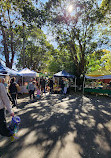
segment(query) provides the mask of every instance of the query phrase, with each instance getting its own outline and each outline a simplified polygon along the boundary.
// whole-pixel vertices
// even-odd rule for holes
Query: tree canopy
[[[15,55],[16,53],[18,56],[18,60],[17,67],[20,69],[25,64],[25,66],[34,70],[45,71],[56,73],[57,72],[64,69],[80,78],[81,74],[95,70],[101,67],[106,67],[107,69],[111,67],[110,60],[110,51],[111,45],[110,40],[111,34],[110,30],[111,26],[110,15],[111,4],[109,0],[103,0],[100,5],[97,0],[76,0],[72,1],[64,0],[49,0],[44,4],[41,2],[34,0],[33,1],[29,0],[22,1],[16,0],[11,1],[9,0],[0,0],[1,8],[1,14],[0,18],[1,36],[2,34],[1,43],[1,51],[5,58],[6,62],[6,66],[12,67]],[[47,35],[45,35],[43,31],[43,26],[46,26],[46,29],[52,33],[52,37],[56,42],[58,47],[56,49],[47,39]],[[22,63],[25,56],[25,63]]]

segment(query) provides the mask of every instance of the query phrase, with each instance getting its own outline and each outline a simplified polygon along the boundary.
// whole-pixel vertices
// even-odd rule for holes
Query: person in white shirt
[[[7,127],[6,122],[5,109],[7,109],[10,114],[10,116],[14,117],[14,111],[13,113],[12,108],[10,104],[9,98],[8,98],[6,89],[3,83],[1,83],[2,81],[2,79],[0,79],[0,133],[2,136],[6,136],[9,137],[13,135]]]
[[[66,94],[67,93],[67,89],[69,86],[68,80],[66,79],[64,79],[64,92],[62,93]]]
[[[28,88],[30,99],[32,99],[32,95],[33,95],[33,99],[35,99],[35,97],[34,93],[36,88],[35,81],[33,81],[29,83]]]

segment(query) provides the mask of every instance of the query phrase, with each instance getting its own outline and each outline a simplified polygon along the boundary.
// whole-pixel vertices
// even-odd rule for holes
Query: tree
[[[106,50],[97,50],[99,51],[94,51],[93,53],[88,55],[87,58],[88,62],[89,61],[87,65],[88,69],[87,68],[87,73],[101,69],[103,66],[104,68],[104,64],[105,64],[102,59],[106,53],[106,52],[110,52]]]
[[[91,63],[91,61],[89,62],[91,58],[93,65],[96,64],[96,68],[99,67],[100,62],[99,59],[104,53],[100,51],[103,46],[108,45],[110,41],[109,41],[108,37],[100,35],[102,36],[99,37],[99,32],[101,31],[101,35],[103,30],[96,29],[99,25],[99,24],[103,22],[101,19],[104,19],[104,15],[101,10],[96,0],[92,1],[93,0],[87,0],[89,1],[84,0],[78,1],[80,0],[72,1],[68,4],[68,1],[62,0],[57,0],[53,1],[51,0],[45,4],[48,11],[50,10],[50,15],[49,22],[51,25],[53,31],[51,31],[55,34],[57,42],[60,48],[68,53],[70,58],[70,62],[72,62],[74,72],[77,77],[80,78],[81,74],[85,75],[84,74],[87,70]],[[73,8],[73,12],[68,12],[68,6],[70,6],[70,4]],[[94,58],[90,57],[91,55],[95,54]],[[95,59],[97,59],[96,62],[92,61]],[[65,62],[67,63],[67,59]]]
[[[103,15],[104,13],[104,15],[107,14],[110,10],[111,12],[111,1],[109,0],[102,0],[101,4],[100,9]]]
[[[37,28],[33,26],[33,27],[29,28],[31,29],[25,29],[27,30],[26,35],[26,40],[27,38],[26,42],[25,55],[25,66],[29,68],[34,70],[38,70],[40,71],[46,69],[47,65],[47,62],[49,58],[49,54],[51,54],[52,53],[54,49],[52,45],[48,42],[45,35],[42,30]],[[22,67],[23,63],[23,54],[19,54],[17,67],[20,68]]]
[[[72,13],[69,13],[68,10],[67,6],[70,5],[65,1],[57,2],[56,5],[56,10],[52,5],[50,9],[52,21],[50,21],[54,24],[50,27],[53,27],[54,33],[56,32],[56,39],[60,47],[65,50],[69,55],[72,62],[73,60],[74,66],[75,70],[76,68],[76,74],[75,74],[79,79],[82,73],[83,74],[85,73],[87,69],[86,64],[87,66],[87,55],[93,53],[96,49],[98,45],[98,41],[94,40],[93,41],[95,34],[95,29],[96,21],[98,21],[102,15],[96,2],[97,1],[90,1],[92,0],[87,1],[83,0],[81,1],[77,0],[71,2],[74,9]],[[46,5],[47,8],[48,4],[48,2]]]
[[[107,50],[102,50],[106,53],[101,57],[101,62],[103,63],[102,67],[105,67],[105,69],[111,72],[111,51]]]
[[[22,33],[23,31],[23,27],[21,33],[20,32],[19,28],[21,28],[22,24],[23,23],[24,23],[31,26],[31,25],[36,23],[36,25],[40,27],[44,24],[45,20],[45,16],[43,11],[41,8],[40,10],[36,8],[30,0],[9,0],[1,0],[0,3],[0,9],[1,13],[0,18],[0,25],[2,38],[1,41],[2,46],[3,44],[3,48],[2,52],[5,56],[6,64],[6,66],[12,68],[14,57],[18,49],[19,44],[17,43],[21,41],[19,39],[23,38],[23,34],[21,34]],[[20,34],[22,36],[19,36],[18,37],[18,31]],[[22,50],[22,47],[21,48]]]

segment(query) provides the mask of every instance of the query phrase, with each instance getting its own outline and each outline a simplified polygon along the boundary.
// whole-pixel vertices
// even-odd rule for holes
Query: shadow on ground
[[[53,94],[46,96],[39,101],[32,102],[28,102],[20,103],[16,112],[16,115],[20,116],[22,123],[21,121],[20,129],[18,133],[19,137],[13,144],[7,138],[3,145],[0,149],[0,156],[4,158],[20,158],[18,157],[25,158],[21,153],[27,154],[29,150],[34,151],[38,153],[37,158],[60,158],[64,157],[73,158],[111,158],[111,98],[98,96],[99,97],[89,95],[85,96],[79,95],[73,95],[75,96],[68,95],[66,96],[58,94],[58,95]],[[0,141],[3,141],[4,138],[0,138]],[[35,158],[33,154],[32,152],[32,158]],[[29,157],[31,157],[30,154],[29,152]]]

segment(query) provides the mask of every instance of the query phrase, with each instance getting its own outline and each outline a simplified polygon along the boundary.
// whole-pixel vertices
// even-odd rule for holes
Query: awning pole
[[[84,95],[84,90],[85,80],[85,76],[84,74],[83,86],[83,93]]]
[[[23,85],[23,75],[22,77],[22,87]]]

